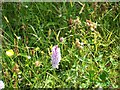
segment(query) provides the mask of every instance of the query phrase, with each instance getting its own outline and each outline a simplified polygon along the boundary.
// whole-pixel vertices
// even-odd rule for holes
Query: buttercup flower
[[[6,55],[10,57],[13,55],[14,55],[14,53],[12,49],[11,49],[7,51],[6,50]]]
[[[50,62],[52,62],[52,66],[53,68],[57,68],[58,70],[59,61],[60,63],[61,57],[60,48],[58,48],[58,45],[54,45],[56,46],[53,46],[52,50],[52,54],[51,57],[52,61]]]
[[[0,90],[4,88],[5,87],[3,81],[0,80]]]

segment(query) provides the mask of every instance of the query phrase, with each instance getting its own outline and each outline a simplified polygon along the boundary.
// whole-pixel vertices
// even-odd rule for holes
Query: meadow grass
[[[33,88],[72,88],[70,87],[77,88],[97,88],[101,87],[106,88],[119,88],[120,74],[119,76],[120,70],[120,45],[119,47],[120,41],[120,3],[109,3],[111,2],[103,3],[86,3],[76,2],[46,3],[32,3],[3,3],[2,10],[2,23],[3,25],[2,30],[3,34],[2,35],[3,39],[2,44],[2,72],[3,74],[2,79],[5,83],[5,87],[10,88],[20,88],[24,87]],[[62,58],[60,62],[59,69],[53,69],[51,62],[51,50],[54,45],[58,45],[61,51],[61,56]],[[7,55],[5,51],[13,50],[11,56]],[[62,36],[64,38],[62,42],[59,41]]]

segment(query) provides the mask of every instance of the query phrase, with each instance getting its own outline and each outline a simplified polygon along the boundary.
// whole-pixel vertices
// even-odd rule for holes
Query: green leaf
[[[108,73],[105,71],[103,71],[100,75],[100,79],[102,80],[106,80],[107,76],[108,78]]]

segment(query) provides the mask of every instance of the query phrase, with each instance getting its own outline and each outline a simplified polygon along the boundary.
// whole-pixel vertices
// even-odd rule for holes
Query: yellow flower
[[[37,47],[36,46],[35,51],[37,51],[41,48]]]
[[[44,54],[44,51],[41,51],[41,54]]]
[[[14,53],[12,49],[11,49],[7,51],[6,50],[6,55],[10,57],[13,55],[14,55]]]

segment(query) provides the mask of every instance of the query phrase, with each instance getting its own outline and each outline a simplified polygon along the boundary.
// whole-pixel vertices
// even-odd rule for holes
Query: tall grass
[[[77,87],[82,88],[97,88],[101,87],[106,88],[116,88],[120,87],[119,83],[120,79],[119,75],[120,71],[119,65],[120,65],[119,61],[120,57],[120,45],[119,47],[120,39],[120,11],[119,13],[120,7],[120,3],[85,3],[77,2],[45,3],[32,3],[3,3],[2,17],[3,21],[3,26],[2,33],[3,31],[2,56],[2,68],[3,75],[2,77],[6,87],[9,88],[19,88],[23,87],[38,88],[56,88],[54,87],[68,88],[72,87],[77,88]],[[54,45],[58,45],[61,50],[61,55],[62,59],[59,66],[59,69],[53,69],[51,63],[51,50]],[[14,55],[10,57],[6,55],[6,51],[11,49],[14,51]],[[97,24],[97,28],[93,28],[91,31],[92,26],[87,25],[87,20],[92,24]],[[60,42],[60,37],[64,38],[63,42]]]

